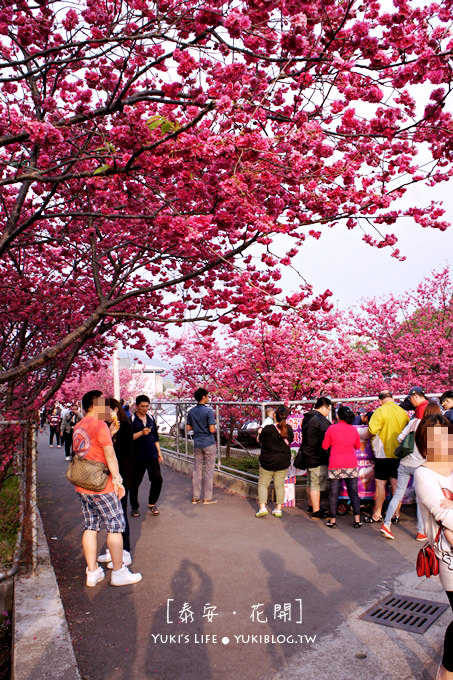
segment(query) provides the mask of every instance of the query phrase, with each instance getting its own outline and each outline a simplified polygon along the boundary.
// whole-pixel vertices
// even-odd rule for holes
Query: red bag
[[[425,576],[428,578],[432,575],[437,575],[439,572],[439,564],[437,556],[435,555],[433,547],[428,543],[421,548],[417,556],[416,567],[417,575],[420,577]]]
[[[420,550],[417,556],[416,567],[417,575],[420,577],[425,576],[428,578],[432,575],[438,575],[439,571],[439,564],[437,556],[435,555],[434,548],[427,542]],[[453,494],[449,489],[442,488],[444,496],[449,500],[453,500]],[[438,541],[442,530],[442,525],[440,525],[435,540],[435,545]]]

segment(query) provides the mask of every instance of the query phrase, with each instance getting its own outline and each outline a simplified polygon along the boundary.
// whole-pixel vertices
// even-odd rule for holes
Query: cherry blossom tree
[[[81,401],[83,394],[90,390],[98,389],[102,391],[105,396],[114,396],[114,380],[111,362],[104,362],[97,370],[88,372],[80,376],[76,365],[71,368],[66,379],[59,390],[55,395],[55,399],[63,402],[72,401]],[[140,369],[135,370],[123,367],[119,369],[119,379],[121,390],[121,398],[127,401],[135,397],[145,390],[146,382]]]
[[[370,368],[363,376],[363,387],[371,393],[377,393],[385,384],[397,393],[404,393],[413,385],[420,385],[430,392],[442,392],[453,387],[453,287],[448,266],[446,268],[427,277],[414,289],[399,297],[393,295],[368,300],[361,306],[361,310],[352,312],[352,332],[357,335],[356,348]]]
[[[282,313],[305,302],[311,290],[304,286],[292,295],[282,296],[278,283],[281,267],[289,266],[300,244],[341,220],[362,231],[362,238],[375,247],[389,246],[400,257],[391,228],[400,217],[409,217],[426,227],[447,228],[441,205],[402,207],[400,201],[410,183],[433,185],[448,179],[452,172],[452,118],[447,109],[452,81],[451,0],[421,6],[402,0],[385,10],[378,2],[264,0],[87,0],[78,3],[22,0],[0,5],[0,202],[3,218],[0,240],[0,272],[3,296],[0,305],[1,384],[7,409],[44,402],[58,390],[76,357],[79,367],[99,367],[117,339],[150,352],[143,329],[165,333],[168,326],[194,320],[217,321],[235,330],[249,326],[255,317],[278,325]]]

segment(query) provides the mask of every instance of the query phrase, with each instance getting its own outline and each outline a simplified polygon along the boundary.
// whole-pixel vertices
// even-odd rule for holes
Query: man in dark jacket
[[[325,516],[325,512],[320,509],[320,493],[326,489],[329,452],[322,449],[322,444],[324,437],[326,431],[331,424],[327,417],[330,413],[332,404],[331,400],[326,397],[320,397],[317,401],[313,410],[305,414],[302,423],[302,440],[301,449],[304,456],[307,467],[308,475],[308,486],[310,502],[312,509],[312,518],[321,519]]]

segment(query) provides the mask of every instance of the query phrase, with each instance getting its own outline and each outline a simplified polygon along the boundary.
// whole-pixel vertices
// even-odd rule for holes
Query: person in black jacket
[[[307,482],[310,502],[312,509],[312,518],[321,519],[325,517],[326,512],[320,509],[320,501],[321,491],[325,491],[327,483],[327,475],[329,455],[328,451],[323,450],[322,445],[325,433],[331,424],[327,417],[331,413],[332,401],[326,397],[320,397],[317,401],[313,410],[305,414],[302,423],[302,441],[301,448],[307,468],[308,474]]]
[[[273,480],[276,498],[276,506],[272,513],[273,517],[282,518],[282,505],[284,501],[284,481],[287,474],[291,459],[290,445],[294,438],[293,429],[287,424],[288,410],[283,406],[278,406],[273,416],[274,424],[265,426],[259,431],[258,438],[261,447],[258,488],[259,509],[256,515],[257,519],[268,515],[267,504],[269,483]]]
[[[125,520],[125,529],[122,534],[123,538],[123,565],[128,566],[133,561],[130,552],[130,532],[127,514],[127,501],[132,479],[132,456],[133,438],[132,425],[120,402],[111,397],[108,401],[110,408],[111,418],[109,425],[115,452],[118,462],[120,474],[123,480],[123,485],[125,490],[125,494],[120,501],[123,509]],[[106,552],[98,557],[97,562],[106,563],[108,568],[112,568],[111,556],[108,548]]]

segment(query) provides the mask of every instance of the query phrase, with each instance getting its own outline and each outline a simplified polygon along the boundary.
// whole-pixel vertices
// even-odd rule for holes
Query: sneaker
[[[400,521],[400,516],[394,516],[391,521],[391,523],[395,525],[399,523]]]
[[[111,560],[111,554],[108,548],[104,554],[99,555],[97,559],[98,563],[107,563],[108,568],[113,568]],[[129,551],[123,550],[123,566],[128,566],[132,563],[132,559]]]
[[[125,565],[121,569],[112,571],[111,582],[109,583],[113,586],[120,586],[134,584],[142,580],[142,573],[131,573]]]
[[[395,537],[389,528],[386,527],[385,524],[382,524],[380,528],[380,532],[387,538],[394,540],[396,538]]]
[[[420,542],[424,542],[427,541],[427,535],[424,533],[420,533],[419,531],[416,536],[416,540]]]
[[[69,456],[65,456],[65,460],[67,461],[71,461],[71,457]]]
[[[123,565],[121,566],[128,566],[132,563],[132,559],[129,551],[123,550]],[[110,561],[106,564],[108,569],[113,569],[113,563],[114,562]]]
[[[272,511],[272,515],[277,518],[281,518],[282,516],[282,511],[277,509],[275,509]]]
[[[60,445],[56,446],[59,448],[62,448],[62,446]]]
[[[208,500],[203,500],[203,504],[206,505],[213,504],[217,503],[217,500],[213,499],[206,499]]]
[[[87,566],[86,571],[86,585],[89,587],[94,587],[101,581],[105,578],[105,574],[102,568],[98,567],[95,571],[90,571]]]
[[[51,444],[48,446],[51,448],[53,448],[53,445]]]
[[[267,509],[265,508],[258,510],[258,512],[256,512],[256,518],[259,518],[267,516],[269,514]]]

